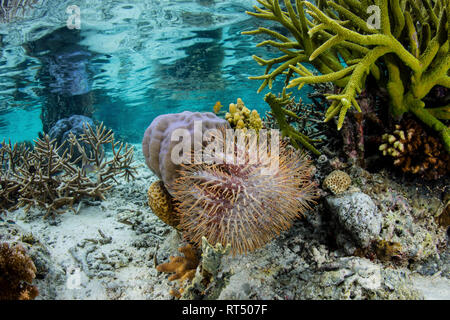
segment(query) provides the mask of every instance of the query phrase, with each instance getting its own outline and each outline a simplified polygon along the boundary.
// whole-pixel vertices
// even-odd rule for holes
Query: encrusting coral
[[[180,220],[178,214],[174,210],[173,199],[164,186],[163,181],[159,180],[151,184],[148,190],[148,203],[154,213],[164,222],[170,226],[177,228],[179,224]]]
[[[237,129],[241,129],[245,131],[249,129],[255,130],[257,134],[261,128],[262,130],[262,121],[259,114],[255,109],[251,111],[246,107],[242,99],[238,98],[236,104],[230,102],[229,108],[229,112],[226,113],[225,118],[230,124],[232,128]]]
[[[175,257],[173,256],[169,257],[169,262],[161,264],[156,267],[157,271],[167,273],[175,273],[168,277],[169,282],[170,281],[178,280],[181,286],[186,281],[192,281],[195,275],[196,270],[199,264],[200,260],[199,254],[196,248],[189,244],[178,249],[178,251],[184,255],[184,257],[180,256]],[[177,290],[179,289],[172,288],[171,295],[179,298],[183,291],[183,289]]]
[[[19,149],[11,144],[3,142],[0,151],[0,178],[1,184],[0,195],[6,199],[0,208],[14,210],[24,206],[26,211],[35,205],[46,209],[45,217],[58,213],[62,213],[69,209],[76,212],[73,205],[84,197],[88,197],[96,199],[105,199],[105,193],[113,187],[112,181],[117,183],[116,178],[123,177],[127,179],[134,178],[136,168],[132,166],[133,158],[133,149],[126,144],[115,141],[113,132],[105,128],[102,124],[94,129],[88,124],[84,129],[84,133],[78,138],[73,134],[63,144],[58,145],[46,135],[41,139],[36,139],[34,149]],[[103,148],[109,144],[113,154],[112,159],[107,159]],[[81,155],[76,159],[72,159],[75,149]]]
[[[450,201],[447,201],[447,203],[441,214],[437,217],[438,224],[446,228],[450,227]]]
[[[349,187],[351,183],[351,179],[349,175],[345,172],[340,170],[334,170],[324,179],[323,183],[323,187],[328,189],[334,194],[339,194],[345,192]]]
[[[257,0],[264,8],[253,6],[257,12],[246,12],[251,15],[259,18],[278,22],[293,36],[291,38],[271,29],[261,27],[256,30],[243,32],[250,35],[264,34],[276,39],[262,41],[258,46],[268,45],[277,49],[284,55],[268,60],[253,56],[259,65],[266,66],[265,75],[250,78],[264,81],[258,91],[269,85],[270,88],[273,81],[279,74],[285,74],[287,88],[301,87],[305,84],[331,82],[342,88],[339,93],[326,96],[332,102],[325,115],[326,122],[338,115],[338,130],[342,127],[347,111],[352,107],[361,112],[356,97],[364,88],[368,75],[375,79],[379,87],[386,88],[390,99],[389,114],[395,118],[409,111],[440,135],[446,152],[450,152],[450,128],[443,122],[450,119],[450,106],[425,105],[424,99],[434,86],[450,87],[450,78],[448,74],[450,63],[449,19],[450,13],[449,0],[422,0],[418,1],[406,0],[370,0],[358,1],[318,0],[314,4],[308,1],[295,0],[295,6],[288,0],[284,0],[285,9],[281,8],[279,0]],[[374,17],[368,6],[376,6],[379,10],[379,15]],[[321,75],[315,74],[308,69],[312,65]],[[296,73],[299,77],[291,79]]]
[[[18,244],[11,246],[7,243],[0,243],[0,300],[33,300],[39,293],[37,288],[31,284],[36,275],[37,270],[31,258],[27,255],[26,251],[22,246]]]
[[[363,257],[370,259],[371,261],[378,260],[382,262],[390,264],[393,263],[396,265],[400,265],[405,262],[406,258],[401,244],[397,242],[390,241],[384,240],[373,240],[367,248],[357,248],[354,255],[356,256]]]
[[[415,120],[408,119],[395,126],[395,131],[391,134],[386,133],[382,137],[382,144],[378,147],[384,156],[389,156],[393,158],[393,164],[398,167],[404,172],[417,174],[426,179],[436,179],[446,175],[450,172],[450,155],[444,150],[440,141],[436,138],[429,135]]]

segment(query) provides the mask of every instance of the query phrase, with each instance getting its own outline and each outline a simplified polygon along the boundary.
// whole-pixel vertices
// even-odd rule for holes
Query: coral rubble
[[[428,260],[438,259],[442,252],[447,246],[445,227],[440,227],[437,220],[445,205],[441,203],[440,195],[434,191],[427,194],[416,185],[404,181],[400,184],[386,177],[386,173],[379,173],[371,174],[361,169],[354,169],[349,172],[353,180],[354,188],[359,188],[373,200],[382,216],[382,226],[378,238],[370,246],[377,257],[383,259],[383,251],[390,255],[391,250],[398,253],[394,254],[403,260],[396,262],[407,264],[410,269],[417,269],[423,263]]]
[[[344,257],[322,268],[317,274],[313,274],[306,285],[302,289],[299,299],[352,299],[357,300],[361,299],[414,300],[423,299],[420,293],[411,283],[410,276],[402,270],[383,269],[378,265],[367,260],[356,257]]]

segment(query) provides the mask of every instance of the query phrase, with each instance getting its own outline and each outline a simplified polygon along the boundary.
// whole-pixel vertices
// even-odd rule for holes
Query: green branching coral
[[[268,61],[256,56],[252,56],[259,64],[266,67],[265,75],[250,78],[264,81],[258,91],[267,86],[271,87],[273,80],[280,74],[285,74],[287,88],[300,87],[306,84],[332,82],[343,89],[338,93],[326,96],[332,102],[325,115],[325,122],[338,115],[338,130],[342,127],[348,109],[352,107],[361,112],[356,97],[365,86],[366,78],[369,74],[374,77],[380,87],[387,87],[390,99],[390,114],[396,118],[409,111],[440,135],[448,152],[450,152],[450,130],[443,121],[450,119],[450,105],[442,106],[426,106],[422,100],[435,85],[450,88],[449,66],[450,68],[449,36],[450,0],[316,0],[315,4],[305,1],[295,0],[295,6],[288,0],[284,0],[284,9],[280,5],[280,0],[257,0],[264,8],[254,7],[257,12],[246,12],[250,15],[263,19],[277,21],[287,29],[293,38],[289,38],[278,32],[262,27],[244,34],[264,34],[276,39],[262,41],[257,46],[269,45],[278,49],[283,55]],[[308,69],[311,64],[321,75],[315,74]],[[372,8],[379,9],[379,17],[373,14]],[[379,26],[371,21],[377,22],[379,18]]]

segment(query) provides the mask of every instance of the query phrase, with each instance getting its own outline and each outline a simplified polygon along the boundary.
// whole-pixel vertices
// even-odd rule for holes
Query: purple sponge
[[[178,141],[171,141],[172,132],[177,129],[187,129],[191,136],[191,146],[193,149],[194,131],[194,121],[202,121],[202,133],[210,129],[227,128],[231,128],[226,120],[217,117],[214,113],[209,112],[203,113],[186,111],[181,113],[167,114],[156,117],[145,131],[142,144],[143,151],[147,166],[162,180],[169,192],[171,192],[171,183],[179,176],[177,171],[182,167],[173,163],[171,159],[171,152],[173,147],[181,142]]]

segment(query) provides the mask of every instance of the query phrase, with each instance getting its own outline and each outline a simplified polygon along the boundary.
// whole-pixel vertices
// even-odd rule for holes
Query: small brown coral
[[[421,175],[420,176],[428,180],[437,179],[447,174],[450,170],[450,156],[445,150],[441,142],[436,138],[428,134],[417,122],[412,119],[407,119],[400,124],[395,126],[395,131],[391,134],[384,134],[382,137],[383,144],[380,145],[379,150],[386,156],[390,156],[394,159],[393,164],[398,167],[404,172]]]
[[[157,271],[161,272],[170,273],[175,273],[168,277],[169,281],[179,280],[179,284],[183,284],[186,280],[191,282],[195,275],[196,270],[200,262],[199,255],[196,249],[192,247],[193,246],[189,244],[185,246],[178,249],[178,251],[184,255],[184,257],[180,256],[175,257],[171,256],[168,263],[161,264],[156,267]],[[174,296],[179,298],[183,290],[183,289],[178,290],[178,289],[173,288],[170,293]]]
[[[177,228],[180,222],[179,216],[173,209],[173,199],[165,187],[162,181],[158,180],[151,184],[148,190],[148,203],[152,210],[162,221],[171,226]]]
[[[351,183],[351,179],[349,175],[343,171],[339,170],[335,170],[329,174],[324,180],[323,185],[323,187],[329,189],[332,193],[337,194],[339,194],[347,190]]]
[[[38,294],[38,289],[31,284],[35,276],[37,270],[31,258],[26,254],[26,250],[21,245],[17,244],[11,248],[8,243],[0,243],[0,300],[33,300]]]
[[[387,264],[393,263],[397,265],[401,264],[405,262],[406,255],[404,254],[402,245],[397,242],[380,239],[376,239],[378,240],[373,240],[367,248],[358,248],[354,254],[358,256],[367,258],[371,260],[378,260]]]
[[[391,241],[381,240],[375,240],[372,244],[373,249],[376,254],[377,258],[382,261],[390,261],[396,259],[400,259],[403,255],[402,250],[402,245],[399,243]]]

